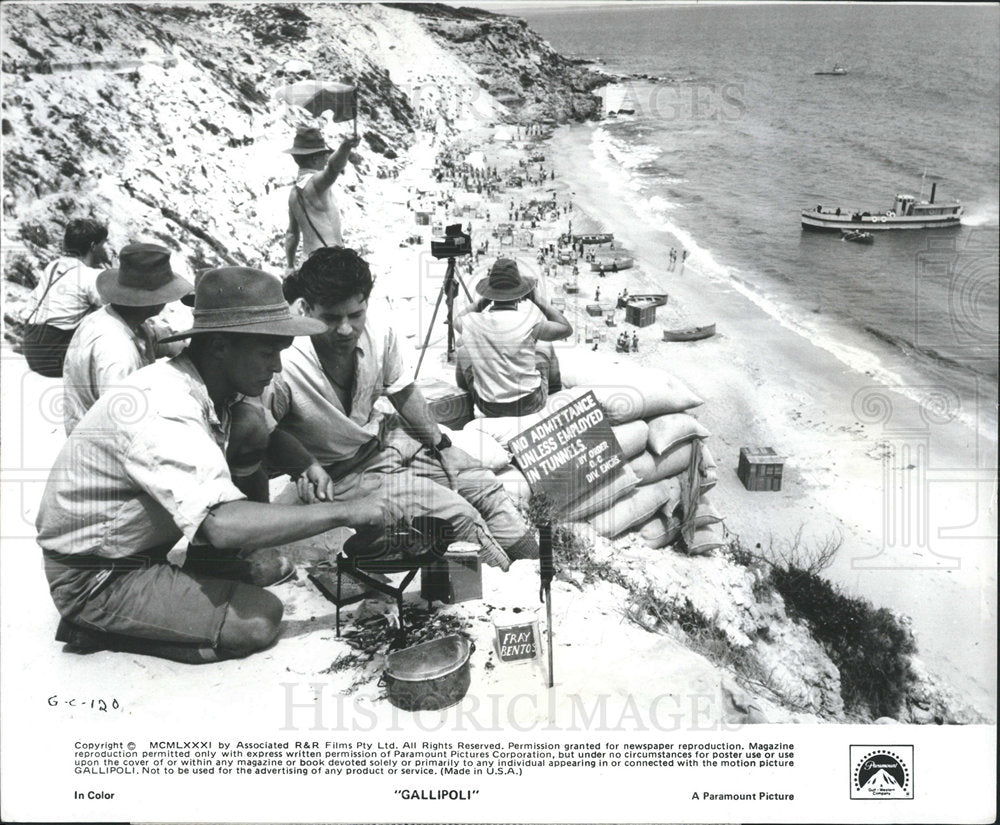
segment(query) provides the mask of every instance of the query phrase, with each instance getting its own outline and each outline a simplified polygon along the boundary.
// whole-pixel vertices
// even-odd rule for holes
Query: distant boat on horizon
[[[831,69],[825,69],[814,72],[814,75],[838,76],[845,75],[849,72],[847,69],[835,63]]]

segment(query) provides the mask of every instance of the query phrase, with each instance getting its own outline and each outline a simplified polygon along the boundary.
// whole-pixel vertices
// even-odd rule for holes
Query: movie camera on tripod
[[[442,241],[431,240],[431,254],[437,259],[446,259],[460,257],[472,254],[472,240],[471,235],[463,232],[461,224],[453,224],[446,228],[445,237]]]
[[[448,328],[447,341],[447,361],[452,362],[455,350],[455,339],[453,321],[453,305],[460,284],[467,298],[471,302],[471,295],[465,284],[457,273],[455,263],[456,258],[472,255],[472,235],[464,232],[460,223],[447,226],[444,240],[431,240],[431,254],[436,259],[447,259],[448,263],[445,278],[439,293],[414,375],[415,379],[419,374],[423,359],[427,351],[436,318],[442,299],[446,300],[447,317],[445,322]]]

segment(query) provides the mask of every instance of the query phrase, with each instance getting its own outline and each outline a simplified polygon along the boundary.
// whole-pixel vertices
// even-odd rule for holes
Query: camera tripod
[[[436,319],[442,300],[445,300],[447,316],[446,323],[448,328],[447,337],[447,361],[452,362],[455,350],[455,337],[453,321],[453,305],[460,284],[470,303],[472,298],[468,289],[458,272],[456,266],[456,257],[452,256],[447,258],[448,262],[445,278],[438,295],[430,323],[423,344],[414,375],[414,380],[418,377],[423,360],[428,348]]]

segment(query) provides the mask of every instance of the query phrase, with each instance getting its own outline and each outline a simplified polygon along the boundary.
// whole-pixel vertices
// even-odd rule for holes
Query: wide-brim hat
[[[279,279],[263,271],[244,267],[229,266],[208,270],[200,276],[195,290],[194,321],[192,329],[163,338],[161,342],[177,341],[199,333],[222,332],[289,337],[320,334],[327,330],[326,324],[318,320],[293,315],[283,296]]]
[[[137,243],[124,246],[119,254],[119,267],[102,271],[98,276],[96,286],[99,294],[106,303],[124,306],[150,306],[168,303],[177,300],[192,290],[192,285],[172,271],[170,264],[170,251],[165,247],[148,243]]]
[[[520,275],[516,262],[508,258],[501,258],[496,261],[492,267],[488,276],[477,283],[475,288],[478,293],[489,300],[507,301],[521,299],[534,289],[535,284]]]
[[[334,151],[327,145],[320,129],[313,127],[298,129],[291,148],[284,150],[284,152],[294,155],[305,154],[312,154],[327,151]]]
[[[203,275],[211,269],[202,269],[195,272],[194,286],[191,291],[180,299],[181,303],[189,307],[193,308],[195,304],[195,297],[198,284]]]

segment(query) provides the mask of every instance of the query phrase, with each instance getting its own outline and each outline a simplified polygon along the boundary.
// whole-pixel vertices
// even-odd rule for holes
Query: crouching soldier
[[[258,270],[228,267],[207,271],[197,285],[193,328],[163,340],[192,339],[182,354],[138,370],[123,381],[118,392],[101,396],[77,424],[51,471],[36,523],[52,598],[62,618],[55,638],[78,650],[108,649],[148,654],[195,664],[244,656],[270,645],[278,634],[283,609],[279,598],[264,589],[289,574],[288,562],[265,548],[318,534],[340,525],[372,530],[384,524],[379,498],[333,503],[330,478],[292,436],[274,430],[267,444],[267,463],[294,474],[320,501],[308,507],[271,505],[248,500],[231,479],[225,453],[231,434],[231,408],[245,397],[259,396],[281,366],[280,352],[290,346],[294,336],[324,332],[323,322],[291,315],[278,279]],[[183,535],[190,544],[189,558],[181,568],[168,562],[167,553]]]

